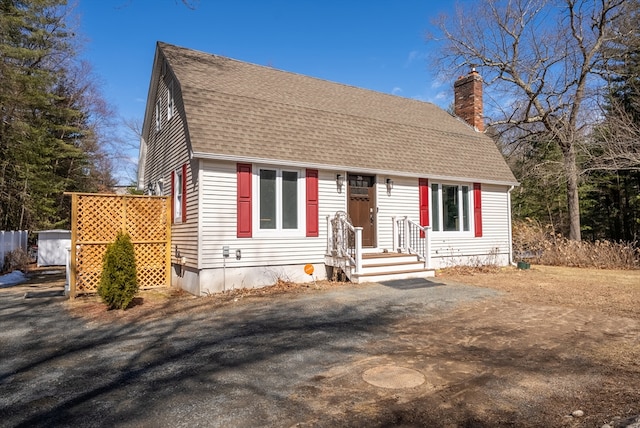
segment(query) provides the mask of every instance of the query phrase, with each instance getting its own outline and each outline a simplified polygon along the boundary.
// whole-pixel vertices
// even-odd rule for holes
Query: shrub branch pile
[[[2,267],[0,266],[2,273],[7,273],[19,270],[25,273],[31,261],[26,252],[22,248],[18,248],[18,249],[8,252],[5,256]]]

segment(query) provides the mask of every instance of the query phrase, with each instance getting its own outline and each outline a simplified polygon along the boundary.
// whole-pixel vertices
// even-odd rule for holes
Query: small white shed
[[[38,235],[38,247],[37,266],[64,266],[67,262],[67,252],[71,245],[71,231],[67,230],[58,230],[47,230],[36,232]]]

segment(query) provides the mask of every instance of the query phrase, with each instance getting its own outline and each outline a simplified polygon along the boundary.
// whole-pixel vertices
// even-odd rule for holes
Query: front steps
[[[362,257],[362,271],[358,274],[348,272],[346,273],[352,283],[377,282],[392,280],[415,278],[426,278],[435,276],[435,269],[425,269],[423,261],[419,260],[416,254],[392,253],[365,253]]]

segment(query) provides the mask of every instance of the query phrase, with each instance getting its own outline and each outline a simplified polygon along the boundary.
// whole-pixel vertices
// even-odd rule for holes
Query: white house
[[[381,93],[252,64],[159,42],[156,49],[141,140],[138,185],[147,192],[173,196],[173,284],[197,295],[234,288],[264,286],[281,279],[310,281],[303,268],[310,263],[317,279],[341,269],[352,282],[432,275],[435,268],[468,263],[497,263],[506,266],[511,260],[510,191],[517,182],[493,141],[482,132],[482,81],[475,71],[455,82],[457,117],[429,103]]]

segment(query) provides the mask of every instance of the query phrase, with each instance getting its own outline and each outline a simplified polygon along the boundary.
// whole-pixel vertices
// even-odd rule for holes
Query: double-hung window
[[[161,105],[160,100],[157,100],[155,108],[155,127],[156,131],[160,131],[161,129]]]
[[[173,223],[182,223],[186,222],[186,164],[173,172],[172,177],[173,215]]]
[[[300,170],[294,170],[265,167],[258,167],[255,176],[257,182],[254,188],[257,193],[254,206],[257,230],[261,233],[267,234],[272,233],[297,233],[304,230],[304,188],[303,175]]]
[[[171,80],[168,85],[167,96],[167,120],[169,120],[174,116],[175,112],[174,86],[173,80],[172,82]]]
[[[431,223],[433,232],[469,232],[472,230],[471,195],[471,186],[464,184],[453,184],[431,183]]]

